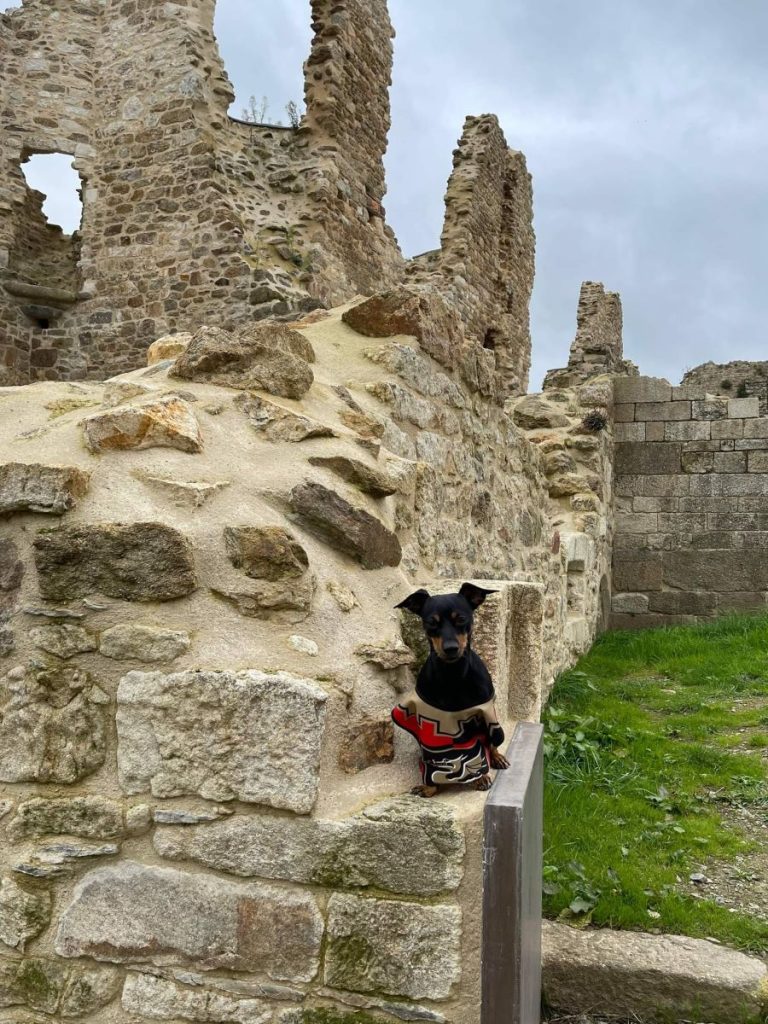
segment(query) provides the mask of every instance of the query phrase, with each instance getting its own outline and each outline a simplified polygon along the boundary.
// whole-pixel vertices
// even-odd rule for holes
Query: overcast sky
[[[678,380],[684,369],[710,359],[767,358],[763,322],[768,311],[768,3],[761,0],[463,0],[389,0],[396,31],[392,129],[388,157],[388,218],[408,256],[438,245],[447,176],[465,113],[497,112],[510,145],[525,152],[534,183],[537,270],[532,312],[534,389],[546,368],[563,365],[574,330],[578,288],[583,279],[599,280],[622,294],[626,353],[646,372]],[[284,117],[284,103],[302,98],[302,63],[311,40],[307,0],[218,0],[217,31],[227,68],[238,92],[237,113],[251,94],[269,97],[271,117]]]

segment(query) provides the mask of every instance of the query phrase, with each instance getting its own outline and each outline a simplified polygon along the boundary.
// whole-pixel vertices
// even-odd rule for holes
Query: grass
[[[546,917],[568,917],[578,923],[715,938],[731,946],[755,953],[768,954],[768,922],[689,895],[689,876],[705,860],[727,858],[751,847],[745,838],[725,824],[718,809],[727,803],[749,805],[753,811],[768,814],[768,761],[763,758],[768,741],[768,617],[733,616],[702,626],[605,634],[575,667],[558,678],[545,711],[545,776],[544,901]]]

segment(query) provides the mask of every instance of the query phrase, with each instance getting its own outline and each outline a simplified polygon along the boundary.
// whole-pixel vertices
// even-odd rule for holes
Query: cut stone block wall
[[[611,623],[614,628],[632,628],[673,623],[689,623],[730,611],[766,610],[768,579],[763,553],[768,547],[768,417],[761,416],[758,397],[738,398],[711,395],[695,385],[672,386],[664,379],[638,377],[615,380],[615,490],[616,524],[613,557],[613,589]]]

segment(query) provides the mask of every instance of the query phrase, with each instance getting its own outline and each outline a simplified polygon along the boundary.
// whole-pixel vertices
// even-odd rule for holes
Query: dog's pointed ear
[[[403,608],[412,612],[415,614],[420,615],[426,602],[430,596],[429,592],[424,589],[419,589],[410,595],[394,607],[399,608]]]
[[[464,582],[458,593],[462,596],[475,608],[479,607],[485,600],[487,596],[498,591],[492,590],[487,590],[470,583]]]

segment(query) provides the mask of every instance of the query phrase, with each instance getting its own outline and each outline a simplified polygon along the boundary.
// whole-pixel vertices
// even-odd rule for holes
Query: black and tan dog
[[[430,655],[419,673],[415,690],[391,711],[394,723],[416,737],[421,749],[422,784],[411,791],[426,797],[434,796],[442,785],[469,784],[480,790],[491,786],[490,770],[508,768],[508,762],[497,750],[505,738],[494,705],[494,688],[488,669],[471,646],[473,613],[492,592],[465,582],[457,593],[433,596],[421,588],[397,605],[420,616],[431,645]]]

